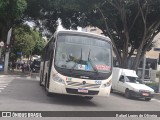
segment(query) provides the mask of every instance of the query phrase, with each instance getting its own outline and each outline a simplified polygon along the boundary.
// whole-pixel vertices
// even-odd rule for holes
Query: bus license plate
[[[88,93],[88,89],[84,88],[78,88],[78,92],[84,93]]]

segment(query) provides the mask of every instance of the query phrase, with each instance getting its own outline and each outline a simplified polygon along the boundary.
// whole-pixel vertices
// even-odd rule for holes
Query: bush
[[[146,83],[146,85],[152,88],[152,90],[153,88],[155,92],[158,93],[159,83],[158,82],[155,82],[151,83]]]

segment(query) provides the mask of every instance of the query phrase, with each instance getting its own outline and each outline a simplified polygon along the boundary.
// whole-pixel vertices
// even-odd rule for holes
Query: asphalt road
[[[9,76],[5,75],[5,76],[1,75],[0,78],[0,111],[160,111],[160,100],[154,99],[148,102],[149,101],[145,101],[142,99],[127,99],[122,95],[117,93],[112,94],[108,97],[95,97],[91,100],[90,101],[80,97],[61,95],[54,95],[50,97],[46,96],[44,88],[39,86],[39,79],[36,75],[30,76]],[[112,118],[115,119],[122,119],[124,120],[129,118]],[[143,119],[147,120],[148,119],[153,119],[151,118],[141,118],[141,120]],[[97,119],[107,119],[101,117]],[[64,118],[66,119],[70,119],[69,116],[68,118]],[[80,118],[74,118],[77,119],[82,119]],[[57,118],[60,119],[64,119],[62,118]],[[138,119],[136,118],[131,118],[134,119]],[[91,117],[88,118],[91,119]],[[49,118],[44,118],[47,119]],[[96,119],[98,118],[93,118]],[[154,120],[156,119],[155,117]]]

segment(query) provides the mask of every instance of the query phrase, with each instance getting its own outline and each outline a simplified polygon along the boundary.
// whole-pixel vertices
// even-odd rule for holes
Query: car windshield
[[[126,78],[126,82],[128,82],[140,84],[140,81],[138,77],[126,76],[127,80]]]
[[[74,35],[59,35],[58,37],[56,51],[55,65],[58,67],[63,68],[74,70],[90,71],[97,72],[109,72],[111,69],[111,59],[112,61],[111,54],[111,46],[107,41],[100,39],[98,39],[93,37]]]

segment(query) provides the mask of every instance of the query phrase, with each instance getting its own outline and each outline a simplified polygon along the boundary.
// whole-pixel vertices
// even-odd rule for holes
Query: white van
[[[141,84],[138,80],[138,76],[137,76],[135,71],[133,70],[118,68],[113,68],[112,86],[112,91],[114,91],[114,90],[122,93],[125,94],[126,99],[127,98],[135,97],[140,98],[145,98],[146,101],[152,100],[151,99],[154,95],[154,91],[153,89],[149,87],[144,84]]]

